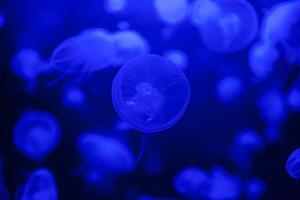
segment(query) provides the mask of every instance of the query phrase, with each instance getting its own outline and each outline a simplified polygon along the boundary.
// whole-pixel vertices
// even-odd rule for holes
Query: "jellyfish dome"
[[[42,168],[38,169],[33,173],[31,175],[25,186],[21,199],[22,200],[43,200],[41,199],[48,200],[56,200],[58,199],[57,188],[54,176],[53,175],[48,169],[47,169]]]
[[[102,69],[107,67],[112,64],[112,62],[115,56],[115,46],[112,38],[109,32],[103,29],[92,28],[84,31],[80,34],[76,36],[70,38],[61,43],[54,51],[50,60],[51,66],[56,70],[66,73],[80,73],[89,72],[91,73]]]
[[[242,148],[246,148],[250,150],[256,150],[258,151],[263,149],[264,147],[264,142],[261,136],[255,131],[250,129],[246,129],[246,130],[241,131],[237,136],[235,143],[238,147]]]
[[[170,25],[174,25],[182,22],[185,18],[187,14],[188,6],[188,1],[186,0],[155,0],[154,2],[154,6],[156,10],[158,16],[161,21],[166,24]]]
[[[246,182],[245,187],[245,191],[247,198],[247,199],[252,200],[259,200],[263,196],[266,191],[266,186],[264,181],[258,178],[252,178]]]
[[[288,93],[287,98],[287,102],[291,110],[295,112],[300,112],[300,89],[299,87],[295,87],[291,89]]]
[[[86,165],[92,168],[96,168],[104,173],[125,173],[129,172],[134,169],[136,160],[131,150],[126,147],[126,146],[116,139],[112,138],[92,132],[85,132],[87,133],[82,133],[79,137],[77,141],[77,146],[78,150]]]
[[[147,56],[141,56],[131,60],[121,68],[115,77],[112,87],[112,96],[113,104],[117,113],[122,119],[130,124],[134,128],[142,132],[158,132],[169,128],[175,124],[183,115],[187,107],[190,97],[190,86],[183,72],[173,64],[160,56],[152,55]]]
[[[188,58],[186,54],[182,51],[178,49],[173,49],[166,51],[163,56],[169,60],[171,62],[181,69],[182,69],[182,70],[186,68],[188,64]]]
[[[56,118],[51,114],[47,112],[39,111],[32,111],[24,114],[21,117],[18,121],[15,127],[13,135],[14,143],[16,147],[21,153],[30,158],[36,160],[42,159],[53,151],[57,146],[60,140],[61,135],[60,132],[60,127]]]
[[[76,108],[80,107],[84,104],[85,100],[85,95],[83,91],[79,88],[75,87],[73,87],[68,89],[63,93],[62,98],[62,100],[63,104],[67,107]]]
[[[105,0],[104,3],[104,7],[106,11],[106,12],[111,13],[118,13],[124,10],[127,4],[127,0]]]
[[[6,22],[4,14],[0,12],[0,30],[5,24],[5,20]]]
[[[113,65],[119,66],[124,64],[131,59],[135,57],[149,54],[150,50],[150,48],[148,42],[142,35],[135,31],[131,30],[121,30],[112,35],[115,43],[116,50],[116,54],[113,61]]]
[[[241,81],[241,80],[236,77],[232,76],[229,76],[224,78],[217,84],[216,91],[218,99],[219,99],[224,102],[230,102],[234,100],[241,95],[243,89],[243,85]]]
[[[193,8],[193,19],[196,23],[199,28],[203,43],[210,49],[215,52],[222,53],[230,53],[238,51],[243,49],[253,41],[257,33],[258,27],[258,21],[256,13],[252,5],[248,1],[244,0],[212,0],[210,1],[206,0],[198,4],[194,5],[198,7]],[[207,8],[209,9],[202,13],[201,12]]]
[[[286,169],[288,173],[292,178],[296,179],[300,179],[300,149],[296,149],[289,157],[286,163]]]

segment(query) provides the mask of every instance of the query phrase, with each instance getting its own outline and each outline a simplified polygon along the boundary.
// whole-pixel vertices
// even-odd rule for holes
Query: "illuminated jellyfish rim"
[[[178,70],[182,73],[183,82],[184,81],[185,81],[188,88],[188,95],[184,104],[178,114],[171,119],[162,126],[157,126],[149,128],[146,129],[140,126],[135,125],[135,120],[131,120],[137,118],[132,115],[131,114],[129,118],[124,116],[122,111],[126,110],[127,109],[122,106],[122,99],[120,98],[114,98],[114,95],[112,95],[112,99],[113,105],[117,113],[122,120],[126,122],[134,129],[143,133],[157,133],[166,130],[176,124],[183,116],[188,106],[191,96],[191,89],[188,81],[184,73],[179,69],[175,66],[173,67]],[[115,77],[112,84],[112,94],[118,94],[116,95],[122,97],[122,93],[120,89],[118,87],[120,84],[122,78],[124,67],[124,66],[129,65],[132,61],[133,59],[137,59],[145,56],[139,56],[130,60],[120,68]],[[160,58],[162,57],[154,54],[152,54],[148,55],[148,56]],[[167,62],[172,65],[175,65],[166,59],[164,59],[166,63]]]

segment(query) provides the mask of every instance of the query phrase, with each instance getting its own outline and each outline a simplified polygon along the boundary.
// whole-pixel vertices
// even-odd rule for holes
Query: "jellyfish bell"
[[[251,178],[249,181],[248,179],[245,185],[245,193],[247,197],[247,199],[252,200],[257,200],[261,199],[264,194],[266,191],[266,185],[264,181],[259,178]]]
[[[61,135],[60,134],[60,128],[58,123],[55,117],[51,114],[46,112],[40,111],[33,111],[23,114],[18,121],[15,127],[13,135],[14,143],[17,149],[23,154],[29,158],[34,160],[38,160],[42,159],[49,154],[54,151],[58,144],[60,140]]]
[[[296,150],[292,152],[288,159],[286,163],[286,169],[289,175],[294,179],[300,179],[300,149],[296,149]]]
[[[300,87],[294,87],[292,88],[291,88],[287,95],[287,102],[288,104],[290,109],[295,112],[300,112]]]
[[[39,169],[32,173],[27,182],[25,186],[24,190],[20,199],[23,200],[35,200],[42,199],[53,200],[57,200],[58,198],[57,186],[56,185],[55,178],[52,173],[52,172],[47,169],[43,168],[39,168]]]
[[[121,12],[125,9],[127,4],[127,0],[105,0],[103,5],[105,9],[106,12],[115,14]]]
[[[63,93],[62,97],[62,101],[63,103],[66,107],[77,108],[81,107],[84,103],[86,98],[84,93],[81,89],[76,87],[71,87],[73,88],[69,88]]]
[[[4,27],[6,19],[5,18],[4,14],[0,12],[0,29]]]
[[[228,76],[224,78],[217,84],[216,91],[217,96],[221,101],[226,102],[231,102],[236,99],[241,95],[243,89],[243,85],[241,81],[241,80],[236,77],[232,76]]]
[[[146,132],[150,133],[162,131],[167,129],[174,125],[183,115],[187,107],[190,97],[190,89],[188,81],[182,71],[167,60],[159,56],[153,55],[146,56],[141,56],[131,60],[120,69],[114,79],[112,87],[112,98],[114,107],[120,118],[127,122],[135,129],[146,133]]]
[[[188,64],[188,59],[186,54],[182,51],[178,49],[173,49],[166,51],[163,56],[164,57],[168,59],[169,61],[173,63],[178,67],[183,70],[186,69],[186,68]]]
[[[118,66],[125,64],[126,62],[135,57],[149,54],[150,50],[150,48],[147,40],[139,33],[135,31],[131,30],[122,30],[113,34],[113,38],[116,50],[116,54],[113,61],[113,65]]]

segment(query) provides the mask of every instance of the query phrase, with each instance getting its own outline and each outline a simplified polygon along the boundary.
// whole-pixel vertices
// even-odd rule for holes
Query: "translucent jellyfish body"
[[[104,7],[106,11],[106,12],[111,13],[118,13],[124,10],[127,4],[127,0],[105,0],[104,3]]]
[[[218,99],[219,99],[223,102],[230,102],[234,100],[240,96],[242,92],[243,88],[243,84],[242,84],[241,80],[236,77],[232,76],[228,76],[219,81],[216,88],[216,92]]]
[[[88,167],[92,168],[96,168],[102,173],[125,173],[133,170],[135,166],[136,160],[133,154],[130,149],[129,149],[123,144],[119,141],[115,139],[92,132],[85,132],[87,133],[82,133],[79,137],[77,141],[77,147],[82,158],[83,158],[84,162]]]
[[[245,193],[247,197],[247,199],[252,200],[258,200],[262,198],[262,197],[266,191],[266,186],[264,181],[258,178],[253,178],[249,180],[248,180],[245,185]]]
[[[84,98],[86,98],[84,92],[79,88],[73,87],[68,89],[63,93],[62,98],[62,100],[63,104],[67,107],[73,108],[77,108],[81,107],[84,103],[86,99]]]
[[[5,20],[6,22],[4,14],[0,12],[0,30],[5,24]]]
[[[211,189],[210,180],[206,172],[201,169],[194,167],[189,167],[180,172],[175,176],[173,184],[176,191],[176,192],[185,197],[191,198],[192,199],[197,198],[201,198],[206,197],[210,189]]]
[[[169,60],[169,61],[173,63],[178,67],[183,70],[187,67],[188,63],[188,58],[186,54],[182,51],[178,49],[173,49],[166,51],[163,56]]]
[[[286,169],[288,173],[292,178],[296,179],[300,179],[300,149],[296,149],[289,157],[286,163]]]
[[[177,24],[181,22],[185,19],[187,13],[188,7],[188,1],[186,0],[155,0],[154,2],[154,6],[156,10],[157,14],[157,15],[162,22],[169,25],[173,25]]]
[[[248,2],[244,0],[199,0],[194,3],[192,11],[192,20],[199,28],[200,32],[203,42],[207,47],[216,52],[223,53],[229,53],[238,51],[244,48],[252,42],[255,37],[257,33],[258,25],[258,21],[256,13],[252,5]]]
[[[60,140],[61,135],[60,134],[60,127],[55,117],[51,114],[46,112],[38,111],[32,111],[28,112],[21,116],[16,125],[13,133],[14,143],[16,147],[21,153],[30,158],[36,160],[42,159],[53,151],[57,146]]]
[[[175,124],[184,114],[190,98],[190,89],[188,81],[182,71],[167,60],[159,56],[153,55],[141,56],[131,60],[121,68],[115,77],[112,87],[112,98],[115,109],[121,118],[128,123],[134,128],[142,132],[158,132],[167,129]]]
[[[56,185],[55,179],[52,173],[47,169],[41,168],[32,173],[31,175],[25,186],[23,193],[22,192],[21,200],[39,200],[43,199],[48,200],[57,200],[58,198],[57,186]]]
[[[110,34],[106,31],[102,29],[95,29],[87,29],[77,36],[72,37],[61,43],[54,51],[50,60],[51,66],[55,69],[65,73],[91,73],[102,69],[107,67],[112,64],[112,62],[115,56],[115,46],[112,38]]]
[[[114,58],[113,63],[114,65],[119,66],[124,64],[131,59],[135,57],[149,54],[150,50],[150,49],[149,45],[147,41],[142,35],[135,31],[129,30],[125,30],[123,31],[119,31],[114,34],[113,33],[113,37],[116,49],[116,54]]]
[[[288,93],[287,98],[287,102],[289,106],[290,109],[295,112],[300,112],[300,87],[293,87],[293,89],[292,87]]]

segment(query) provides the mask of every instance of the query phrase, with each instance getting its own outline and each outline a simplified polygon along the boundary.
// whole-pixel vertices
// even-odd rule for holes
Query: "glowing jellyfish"
[[[286,169],[288,173],[292,178],[296,179],[300,179],[300,149],[296,149],[289,157],[286,163]]]
[[[5,24],[5,20],[6,22],[4,14],[0,12],[0,30]]]
[[[289,92],[287,96],[287,102],[289,106],[290,109],[295,112],[300,112],[300,87],[296,87],[292,88]]]
[[[39,200],[43,199],[48,200],[57,200],[58,198],[57,186],[56,185],[55,178],[52,173],[47,169],[41,168],[39,169],[38,169],[33,173],[31,175],[25,186],[21,199],[22,200]]]
[[[266,128],[265,132],[266,140],[270,143],[275,143],[279,141],[281,136],[281,132],[280,125],[276,124],[268,124],[268,126]]]
[[[103,173],[126,173],[132,171],[135,167],[136,160],[133,154],[130,149],[129,149],[123,144],[119,141],[115,139],[96,133],[92,132],[85,132],[87,133],[82,133],[79,137],[77,141],[77,146],[78,150],[86,165],[92,168],[96,168]]]
[[[121,118],[128,123],[134,128],[142,132],[158,132],[169,128],[175,124],[184,114],[190,98],[190,89],[189,84],[185,76],[181,70],[165,59],[159,56],[153,55],[141,56],[131,60],[121,68],[115,77],[112,87],[112,98],[115,109]]]
[[[85,100],[85,95],[83,91],[79,88],[73,87],[68,89],[63,93],[62,97],[62,101],[65,106],[73,108],[78,108],[80,107],[84,104]]]
[[[60,134],[60,128],[58,123],[55,117],[51,114],[46,112],[40,111],[33,111],[25,113],[21,116],[16,125],[13,133],[14,143],[16,147],[21,153],[30,158],[36,160],[42,159],[49,154],[54,151],[58,144],[60,140],[61,135]]]
[[[127,0],[105,0],[104,3],[104,7],[106,11],[106,12],[111,13],[118,13],[124,10],[127,4]]]
[[[119,31],[112,35],[115,43],[116,49],[116,54],[114,58],[113,63],[114,65],[119,66],[124,64],[131,59],[135,57],[144,55],[149,54],[150,50],[150,49],[149,45],[147,41],[142,35],[135,31],[131,30],[126,30],[122,31]]]
[[[217,96],[221,101],[226,102],[230,102],[234,100],[240,96],[242,92],[243,88],[243,84],[242,84],[241,80],[236,77],[232,76],[229,76],[224,78],[217,84],[216,91]]]
[[[17,52],[16,53],[12,59],[11,65],[12,69],[13,72],[18,76],[27,82],[27,89],[30,91],[35,89],[36,85],[37,78],[43,74],[48,73],[50,68],[49,66],[41,57],[38,52],[32,49],[22,49]]]
[[[245,192],[247,197],[247,199],[252,200],[257,200],[261,199],[264,194],[266,191],[266,186],[264,181],[258,178],[252,178],[246,182],[245,188]]]
[[[185,18],[187,14],[188,7],[188,3],[187,0],[155,0],[154,2],[154,6],[156,10],[158,16],[161,21],[166,24],[170,25],[174,25],[179,23],[183,21]]]
[[[115,56],[115,46],[112,38],[110,34],[106,31],[102,29],[95,29],[89,29],[84,31],[80,34],[76,36],[70,38],[61,43],[54,51],[50,60],[50,64],[56,69],[67,74],[70,73],[91,73],[102,69],[107,67],[112,64],[112,62]]]
[[[216,52],[223,53],[229,53],[238,51],[243,49],[252,42],[256,35],[258,27],[258,21],[256,13],[252,5],[248,2],[244,0],[227,0],[223,1],[215,0],[203,0],[195,3],[193,9],[192,17],[192,21],[199,27],[200,32],[203,42],[207,47]]]
[[[186,68],[188,64],[188,58],[186,54],[182,51],[178,49],[173,49],[166,51],[163,56],[169,60],[171,62],[181,69],[182,69],[182,70]]]
[[[210,189],[211,189],[210,182],[209,178],[206,172],[201,169],[194,167],[190,167],[185,169],[178,173],[174,179],[174,180],[173,184],[176,191],[176,192],[185,197],[187,197],[192,199],[197,198],[201,198],[206,197]]]

